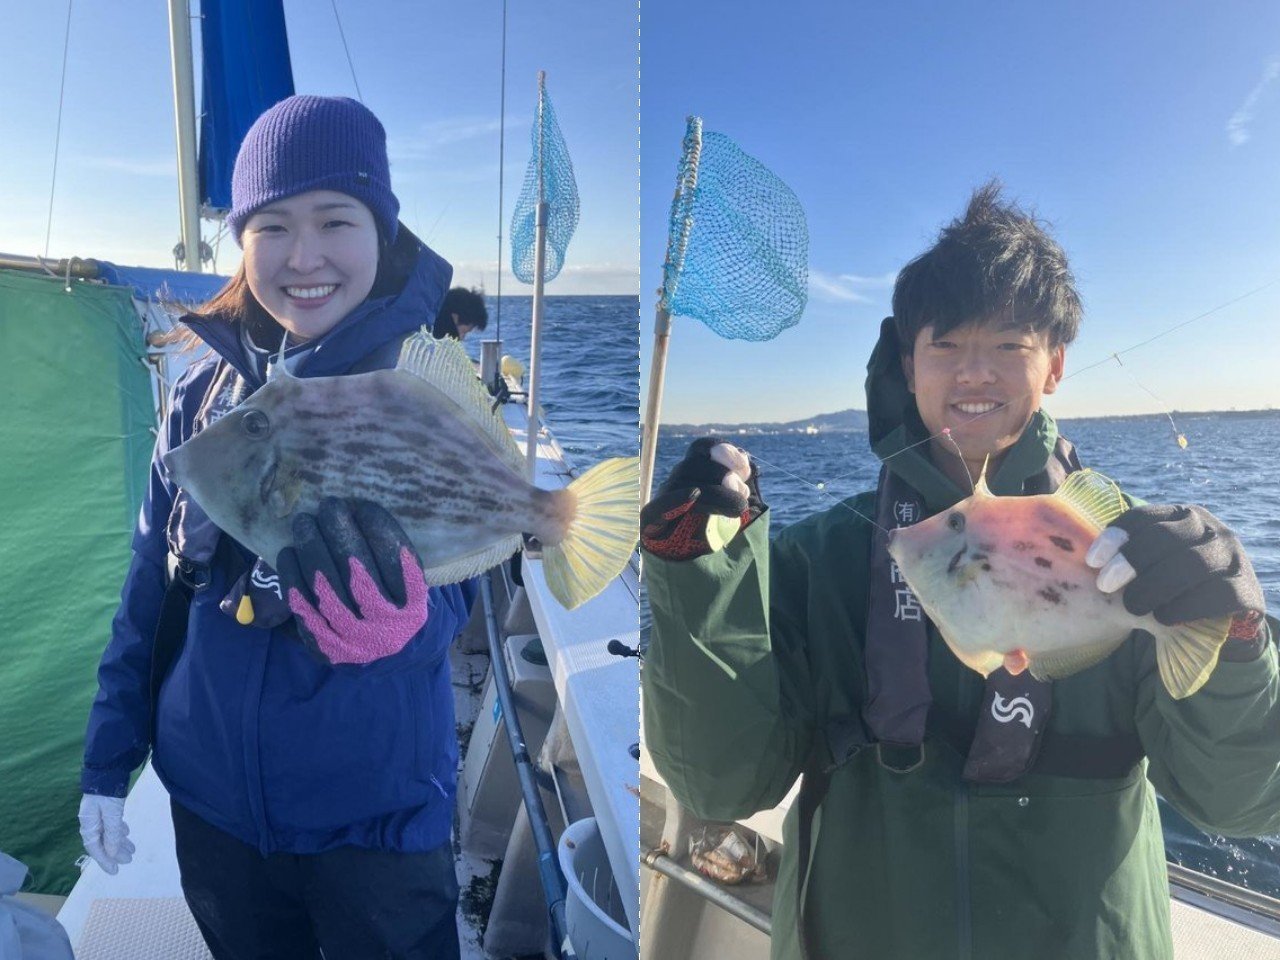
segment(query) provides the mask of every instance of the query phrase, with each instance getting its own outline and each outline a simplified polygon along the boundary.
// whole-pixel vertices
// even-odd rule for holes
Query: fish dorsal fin
[[[464,415],[474,422],[492,441],[496,450],[506,463],[520,474],[525,471],[525,459],[504,421],[495,411],[492,398],[476,375],[474,365],[459,342],[449,336],[438,340],[424,327],[404,340],[396,368],[421,379],[435,387],[455,402]]]
[[[1089,469],[1084,469],[1070,474],[1053,495],[1101,530],[1130,508],[1115,482],[1101,474]]]
[[[285,359],[286,348],[288,341],[287,332],[282,339],[279,351],[273,361],[268,363],[267,380],[269,382],[279,379],[288,379],[293,378],[293,374],[288,370]]]
[[[986,481],[986,477],[989,464],[989,455],[984,461],[983,466],[978,479],[974,485],[973,496],[978,497],[994,497]]]

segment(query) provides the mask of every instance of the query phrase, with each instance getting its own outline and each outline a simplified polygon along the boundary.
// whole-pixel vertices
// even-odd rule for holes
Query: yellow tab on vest
[[[236,612],[236,621],[242,625],[248,625],[252,624],[255,616],[253,606],[250,597],[246,594],[241,599]]]

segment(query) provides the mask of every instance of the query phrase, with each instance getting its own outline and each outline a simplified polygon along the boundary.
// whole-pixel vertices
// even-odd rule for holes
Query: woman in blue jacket
[[[371,503],[330,500],[294,521],[295,545],[276,558],[257,558],[217,529],[194,501],[168,481],[159,459],[262,385],[284,341],[283,361],[296,377],[330,376],[393,366],[402,338],[434,319],[451,278],[451,267],[397,223],[398,202],[391,191],[384,129],[370,111],[351,99],[295,96],[272,107],[249,129],[235,164],[229,224],[244,252],[242,267],[218,297],[186,323],[212,350],[179,379],[157,446],[119,610],[99,670],[99,687],[87,728],[80,820],[87,852],[111,874],[134,853],[122,815],[129,776],[149,754],[172,799],[176,849],[187,901],[215,957],[457,957],[457,884],[450,842],[457,752],[447,648],[465,621],[471,597],[463,584],[438,589],[392,573],[414,550],[394,519]],[[339,583],[336,590],[378,642],[374,652],[326,621],[315,604],[316,571],[350,571],[354,562],[371,569],[378,596]],[[166,635],[181,644],[167,665]]]

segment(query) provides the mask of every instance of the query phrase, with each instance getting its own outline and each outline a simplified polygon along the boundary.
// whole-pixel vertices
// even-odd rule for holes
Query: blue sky
[[[402,203],[401,218],[456,266],[458,281],[496,289],[501,8],[500,0],[460,3],[337,1],[363,97],[388,129],[394,188]],[[72,18],[61,145],[49,253],[168,267],[179,232],[166,5],[150,0],[121,0],[108,4],[76,3]],[[635,293],[637,260],[636,141],[636,10],[626,3],[555,0],[533,4],[512,0],[508,17],[505,221],[508,227],[527,161],[538,68],[548,71],[548,85],[576,170],[583,212],[562,273],[547,289],[553,293]],[[0,89],[8,91],[0,125],[0,251],[24,256],[44,253],[67,3],[48,4],[8,3],[0,44]],[[331,4],[285,0],[296,89],[301,93],[356,95]],[[219,249],[218,272],[231,272],[239,261],[234,243],[226,240]],[[503,280],[503,293],[528,293],[508,272]]]
[[[1080,336],[1067,355],[1069,374],[1280,277],[1280,7],[1264,3],[964,3],[689,3],[649,0],[643,8],[641,348],[646,391],[655,293],[660,284],[667,218],[686,114],[701,114],[708,129],[728,134],[790,184],[809,214],[811,301],[801,324],[765,345],[721,341],[695,320],[676,318],[664,402],[664,421],[785,420],[864,404],[865,365],[899,268],[931,243],[941,225],[960,213],[971,190],[993,175],[1005,181],[1007,193],[1051,222],[1072,263],[1087,310]],[[1123,358],[1127,370],[1173,409],[1280,407],[1280,282]],[[1157,411],[1162,407],[1113,362],[1066,381],[1045,406],[1058,416]]]

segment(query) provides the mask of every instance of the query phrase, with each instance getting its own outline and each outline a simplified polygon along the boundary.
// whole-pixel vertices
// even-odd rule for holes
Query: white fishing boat
[[[528,551],[487,574],[470,623],[451,652],[458,730],[463,743],[454,841],[463,896],[459,922],[464,956],[635,957],[639,921],[638,618],[638,567],[634,561],[596,597],[570,612],[551,597],[536,550]],[[227,278],[199,274],[199,193],[195,187],[195,117],[187,3],[171,0],[170,11],[178,132],[184,255],[190,272],[123,267],[86,258],[54,261],[20,254],[0,254],[0,316],[64,320],[74,349],[96,350],[79,369],[60,372],[75,379],[101,374],[100,381],[87,385],[94,396],[130,395],[94,429],[89,445],[100,449],[118,429],[126,440],[110,474],[96,468],[73,496],[86,497],[110,489],[107,500],[132,515],[141,495],[136,479],[165,411],[167,390],[191,358],[157,342],[183,307],[206,300]],[[208,954],[182,897],[167,794],[148,763],[131,788],[124,811],[138,854],[113,877],[88,862],[68,897],[19,895],[57,917],[81,960],[200,957]],[[568,485],[576,471],[540,415],[530,445],[534,483],[548,489]],[[524,381],[518,362],[501,374],[509,400],[500,408],[516,442],[525,447],[537,384]],[[33,336],[21,348],[47,352],[33,357],[36,366],[57,370],[68,340]],[[100,593],[124,571],[127,539],[107,550]],[[35,435],[36,421],[12,419],[5,437]],[[499,344],[485,344],[486,374],[498,369]],[[544,351],[569,348],[547,340]],[[205,17],[216,0],[204,0]],[[58,519],[46,511],[39,523]]]

